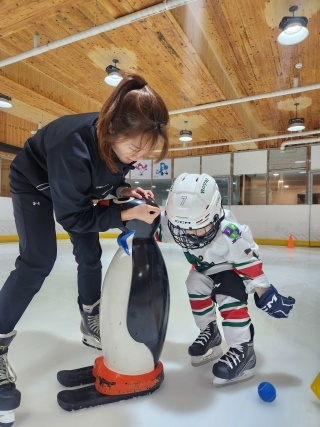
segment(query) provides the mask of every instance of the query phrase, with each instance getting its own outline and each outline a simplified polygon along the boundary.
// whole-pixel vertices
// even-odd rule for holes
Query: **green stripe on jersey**
[[[208,309],[201,311],[196,311],[192,310],[193,315],[200,316],[202,316],[210,312],[211,310],[212,312],[213,306],[209,307]]]
[[[190,300],[191,299],[207,299],[208,297],[208,295],[192,294],[188,294]]]
[[[237,322],[235,323],[226,321],[222,321],[222,326],[237,327],[242,327],[247,326],[250,322],[251,324],[251,319],[246,320],[248,321],[241,322]]]
[[[246,304],[240,301],[236,301],[238,302],[235,302],[224,304],[219,307],[219,310],[220,312],[226,310],[233,308],[244,306],[245,308]]]

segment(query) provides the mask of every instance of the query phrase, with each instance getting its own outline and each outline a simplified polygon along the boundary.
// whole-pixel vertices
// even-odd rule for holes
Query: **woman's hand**
[[[161,213],[161,209],[157,207],[146,204],[142,204],[132,208],[121,211],[121,220],[124,222],[135,219],[137,219],[148,223],[151,224],[157,216]]]
[[[151,190],[144,190],[143,188],[139,187],[133,187],[135,188],[130,187],[126,187],[121,190],[121,197],[133,197],[138,199],[142,199],[143,198],[148,200],[149,199],[154,199],[154,195]]]

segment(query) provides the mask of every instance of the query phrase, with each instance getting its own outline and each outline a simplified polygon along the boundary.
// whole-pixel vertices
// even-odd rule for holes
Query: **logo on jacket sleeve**
[[[231,239],[233,244],[239,239],[241,238],[241,232],[237,226],[237,225],[233,223],[228,223],[230,224],[227,224],[222,233]]]

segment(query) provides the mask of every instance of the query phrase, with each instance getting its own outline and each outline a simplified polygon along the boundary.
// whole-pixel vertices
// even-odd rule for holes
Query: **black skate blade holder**
[[[79,386],[90,382],[94,384],[69,390],[64,390],[58,393],[57,398],[58,403],[61,408],[67,411],[73,411],[102,405],[130,399],[132,398],[151,394],[159,388],[164,379],[163,367],[161,362],[158,362],[154,370],[150,373],[132,376],[115,373],[109,370],[103,363],[103,356],[97,358],[94,366],[89,366],[69,371],[60,371],[57,376],[60,383],[65,386]],[[99,365],[102,370],[102,374],[104,378],[99,373]],[[115,394],[107,394],[108,390]],[[114,381],[115,377],[118,380]]]

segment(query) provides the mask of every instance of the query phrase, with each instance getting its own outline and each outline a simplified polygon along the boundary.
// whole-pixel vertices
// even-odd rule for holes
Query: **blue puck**
[[[268,382],[263,382],[259,384],[258,389],[258,393],[260,398],[265,402],[271,402],[275,400],[276,396],[276,390],[274,386],[270,383]]]

